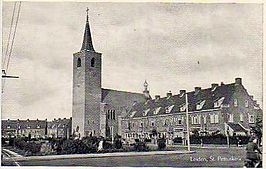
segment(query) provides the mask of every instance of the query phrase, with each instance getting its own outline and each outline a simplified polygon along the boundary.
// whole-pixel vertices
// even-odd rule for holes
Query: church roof
[[[130,108],[133,106],[134,102],[138,102],[137,103],[145,101],[145,96],[141,93],[128,92],[124,91],[119,91],[111,89],[103,89],[102,87],[102,102],[105,103],[109,104],[114,105],[117,107],[121,107]]]
[[[230,84],[223,84],[219,86],[217,85],[214,90],[213,88],[201,89],[198,92],[194,91],[188,92],[189,111],[199,111],[220,108],[222,104],[224,105],[228,105],[232,98],[236,90],[236,83],[232,83]],[[138,103],[134,105],[125,118],[134,117],[139,117],[159,115],[166,114],[171,114],[176,113],[185,112],[185,109],[181,110],[185,105],[185,94],[181,94],[160,98],[145,101],[145,102]],[[218,102],[221,104],[214,104]],[[149,109],[149,112],[145,111]],[[133,113],[134,111],[134,115],[132,115]]]
[[[92,37],[90,29],[89,21],[88,17],[88,13],[87,15],[87,18],[85,28],[84,34],[83,41],[82,45],[81,50],[86,50],[95,51],[93,45],[92,41]]]

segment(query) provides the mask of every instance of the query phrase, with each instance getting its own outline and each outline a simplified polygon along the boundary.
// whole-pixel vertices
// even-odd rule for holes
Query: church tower
[[[87,10],[87,15],[85,28],[82,46],[80,51],[73,54],[73,93],[72,116],[72,126],[73,132],[77,133],[80,137],[92,135],[95,136],[100,136],[100,114],[101,92],[101,53],[95,52],[93,45],[89,22],[88,9]]]

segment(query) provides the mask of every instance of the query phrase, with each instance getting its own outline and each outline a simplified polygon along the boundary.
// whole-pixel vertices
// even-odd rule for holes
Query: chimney
[[[201,87],[195,87],[195,92],[198,93],[201,89]]]
[[[252,96],[251,94],[250,97],[253,101],[254,97],[253,94]]]
[[[167,94],[167,97],[171,97],[172,95],[172,94],[170,90]]]
[[[235,84],[237,85],[241,85],[242,83],[242,78],[235,78]]]
[[[212,90],[216,88],[217,86],[218,88],[218,84],[216,83],[212,83],[211,86]]]
[[[155,95],[155,100],[159,100],[160,99],[160,95]]]
[[[180,90],[179,92],[181,97],[182,96],[186,93],[186,90]]]
[[[221,86],[224,85],[223,81],[222,83],[221,81]]]

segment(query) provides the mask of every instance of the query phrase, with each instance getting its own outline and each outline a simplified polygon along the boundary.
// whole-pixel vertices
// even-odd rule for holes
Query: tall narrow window
[[[238,100],[236,99],[234,99],[234,106],[237,107],[238,105]]]
[[[95,58],[92,58],[91,61],[91,67],[95,67]]]
[[[81,67],[81,60],[82,59],[78,58],[77,63],[77,67]]]

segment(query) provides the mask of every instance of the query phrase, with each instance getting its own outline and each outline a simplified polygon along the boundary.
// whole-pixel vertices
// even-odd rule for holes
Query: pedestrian
[[[246,159],[250,160],[255,164],[259,162],[260,160],[259,154],[258,153],[262,154],[259,148],[258,147],[257,142],[257,138],[252,136],[249,140],[249,143],[247,144],[246,151]]]

